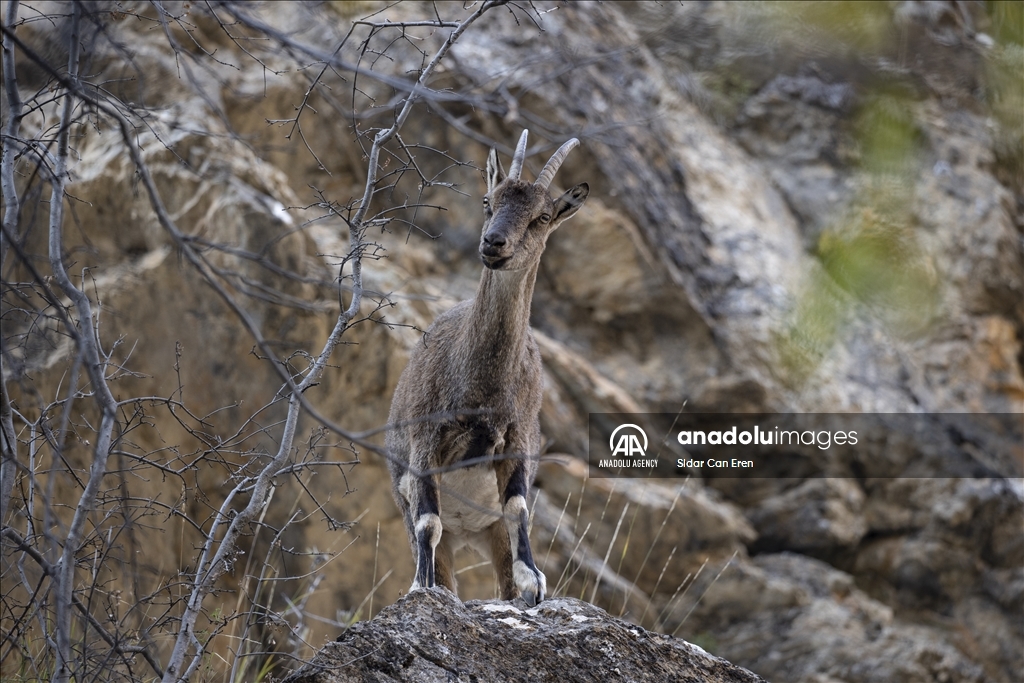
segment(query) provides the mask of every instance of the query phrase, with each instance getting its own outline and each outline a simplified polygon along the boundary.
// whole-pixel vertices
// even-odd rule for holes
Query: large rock
[[[855,546],[866,533],[867,527],[862,510],[864,494],[856,484],[847,479],[808,479],[793,489],[767,499],[764,503],[749,510],[748,515],[759,535],[757,548],[785,548],[800,551],[819,552]]]
[[[311,662],[285,680],[289,683],[337,683],[361,681],[424,683],[529,681],[588,682],[605,679],[642,682],[756,683],[764,679],[684,641],[662,634],[655,633],[611,617],[600,609],[579,600],[564,598],[545,601],[528,610],[523,602],[473,601],[464,604],[443,587],[413,592],[384,610],[373,620],[357,624],[327,646]]]
[[[671,612],[665,626],[670,632],[709,641],[716,652],[735,661],[742,661],[771,680],[794,682],[840,681],[851,683],[873,683],[877,681],[991,683],[1013,680],[1010,672],[982,666],[962,651],[963,643],[940,628],[900,620],[892,609],[857,588],[853,577],[818,561],[794,553],[766,554],[724,569],[715,566],[704,571],[686,597],[669,607]]]

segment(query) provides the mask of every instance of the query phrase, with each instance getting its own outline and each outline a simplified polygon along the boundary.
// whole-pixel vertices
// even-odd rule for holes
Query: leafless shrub
[[[363,285],[363,266],[383,254],[371,231],[396,228],[416,230],[426,188],[458,188],[420,163],[424,154],[435,154],[448,168],[466,163],[400,136],[416,102],[425,100],[436,110],[479,95],[434,89],[431,79],[453,42],[496,5],[528,18],[535,8],[491,0],[465,6],[425,6],[424,18],[398,23],[378,14],[351,22],[350,31],[328,49],[301,27],[274,28],[253,5],[230,3],[172,4],[155,1],[149,4],[6,4],[3,20],[2,302],[2,568],[0,670],[15,679],[189,681],[208,669],[237,680],[261,679],[277,664],[309,655],[303,606],[320,581],[317,571],[333,555],[288,547],[288,526],[306,516],[318,516],[336,529],[347,522],[331,519],[307,483],[315,471],[331,470],[340,481],[366,450],[380,452],[368,432],[354,433],[321,414],[308,398],[352,326],[377,319],[391,301]],[[158,238],[146,237],[146,225],[121,226],[130,256],[176,252],[183,280],[198,277],[250,338],[254,355],[280,378],[280,390],[254,408],[235,403],[200,409],[178,372],[189,351],[178,347],[168,396],[136,392],[146,378],[132,366],[133,339],[106,334],[103,291],[89,265],[100,249],[81,231],[75,215],[85,204],[69,190],[75,164],[93,137],[113,132],[130,168],[119,191],[146,198]],[[350,124],[362,147],[362,190],[343,202],[314,188],[306,206],[289,208],[250,186],[234,188],[272,229],[251,244],[206,232],[182,218],[210,187],[234,183],[231,173],[192,158],[174,141],[188,135],[245,150],[216,94],[241,58],[302,81],[305,95],[289,119],[270,120],[324,169],[311,133],[326,120],[309,115],[316,100]],[[122,22],[134,22],[163,36],[162,49],[213,119],[204,130],[176,128],[162,118],[174,105],[145,103],[146,54],[123,40]],[[255,309],[323,311],[307,293],[331,291],[338,303],[334,323],[320,350],[305,349],[269,336]],[[279,244],[323,222],[347,228],[347,251],[329,258],[338,270],[332,277],[279,259]],[[176,528],[184,541],[182,567],[155,566],[146,556],[155,532]],[[161,179],[170,160],[201,188],[186,202],[167,196]],[[284,501],[283,526],[266,519],[277,488],[290,479],[305,501]],[[419,55],[413,73],[395,76],[385,64],[399,53]],[[154,428],[156,418],[176,424],[177,433],[164,435]],[[211,471],[228,489],[222,498],[210,489]],[[321,8],[303,6],[305,28]]]

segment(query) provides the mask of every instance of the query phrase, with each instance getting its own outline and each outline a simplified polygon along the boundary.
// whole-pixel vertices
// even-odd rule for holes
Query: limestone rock
[[[772,681],[842,681],[852,683],[893,680],[921,683],[952,681],[983,683],[1009,680],[1009,672],[989,670],[964,655],[953,638],[934,627],[909,623],[894,616],[894,611],[857,588],[852,576],[820,562],[794,553],[764,554],[721,574],[717,581],[718,567],[702,575],[689,598],[679,602],[666,626],[686,637],[714,639],[714,650],[733,660],[745,662]],[[679,626],[678,619],[689,618]]]
[[[861,540],[868,530],[863,514],[864,494],[856,484],[847,479],[808,479],[796,487],[780,495],[772,497],[760,505],[748,511],[748,517],[758,533],[757,548],[784,548],[799,551],[824,551],[854,546]]]
[[[410,683],[447,683],[453,681],[545,681],[586,682],[605,679],[658,683],[667,680],[698,683],[758,683],[764,679],[682,640],[655,633],[614,618],[587,603],[567,598],[548,600],[529,610],[523,602],[472,601],[464,604],[443,588],[415,591],[382,611],[375,619],[357,624],[322,649],[314,660],[285,680],[289,683],[341,683],[349,681],[406,681]]]

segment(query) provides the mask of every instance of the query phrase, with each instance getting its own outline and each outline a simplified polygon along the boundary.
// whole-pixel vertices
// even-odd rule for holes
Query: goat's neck
[[[532,297],[539,264],[517,271],[495,271],[484,268],[473,305],[470,324],[466,327],[463,342],[466,354],[479,360],[474,365],[492,377],[496,377],[515,372],[523,356],[529,335],[529,325]]]

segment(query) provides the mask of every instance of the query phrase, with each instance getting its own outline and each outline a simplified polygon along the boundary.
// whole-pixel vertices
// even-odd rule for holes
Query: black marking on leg
[[[528,512],[524,509],[520,514],[517,544],[516,551],[516,559],[523,561],[531,570],[536,570],[529,541],[528,530]]]
[[[525,475],[525,468],[522,462],[516,462],[512,474],[503,494],[503,507],[507,506],[510,500],[516,497],[522,498],[524,508],[519,511],[519,518],[514,540],[514,559],[523,561],[531,570],[536,570],[532,557],[528,533],[528,511],[525,506],[527,490]]]
[[[525,500],[527,496],[527,488],[525,476],[525,468],[522,462],[516,462],[509,480],[502,495],[502,505],[507,504],[510,499],[515,496],[522,496]]]
[[[430,514],[439,515],[439,495],[432,476],[425,476],[417,479],[418,493],[418,497],[416,515],[418,521],[423,515]]]
[[[427,476],[416,479],[417,490],[416,536],[417,554],[416,583],[421,587],[431,587],[435,585],[435,553],[434,548],[439,539],[439,497],[437,488],[433,476]]]
[[[528,486],[526,479],[526,469],[523,461],[516,461],[502,494],[504,518],[513,551],[513,569],[514,579],[524,601],[531,607],[544,599],[546,590],[544,576],[535,565],[529,541],[529,513],[526,501]]]
[[[431,542],[432,530],[429,526],[421,526],[417,532],[417,569],[416,582],[419,587],[431,587],[435,585],[435,574],[434,567],[435,563],[434,552],[434,548]]]

